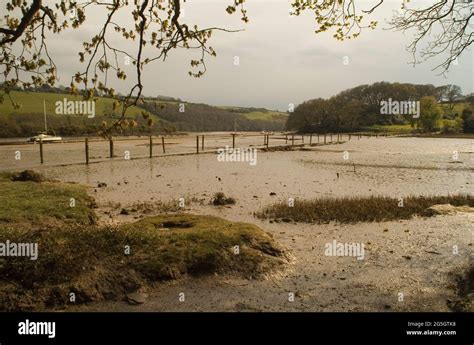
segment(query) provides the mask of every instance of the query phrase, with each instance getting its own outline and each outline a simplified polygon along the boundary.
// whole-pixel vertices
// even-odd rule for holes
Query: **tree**
[[[462,92],[460,87],[456,85],[447,85],[446,88],[446,92],[445,94],[447,99],[449,103],[449,108],[452,110],[454,107],[456,101],[461,97],[462,97]]]
[[[438,123],[441,118],[441,111],[434,97],[427,96],[420,99],[420,117],[418,120],[418,127],[422,129],[423,131],[430,132],[436,129],[438,125]]]
[[[462,114],[463,124],[463,129],[465,133],[474,133],[474,111],[472,107],[467,107],[463,110]]]
[[[471,45],[474,41],[474,36],[472,30],[472,23],[474,2],[470,1],[448,0],[439,0],[434,2],[426,2],[423,8],[409,8],[409,2],[403,2],[401,11],[395,16],[391,22],[393,29],[404,31],[414,29],[416,33],[415,38],[408,48],[413,55],[413,64],[419,63],[417,56],[419,52],[422,61],[445,54],[443,61],[434,68],[440,70],[445,73],[450,68],[452,64],[457,64],[457,60]]]

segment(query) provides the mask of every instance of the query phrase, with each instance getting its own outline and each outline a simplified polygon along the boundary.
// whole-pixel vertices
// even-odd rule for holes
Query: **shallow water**
[[[105,182],[109,186],[95,193],[99,201],[115,200],[122,203],[152,200],[168,200],[183,197],[209,197],[215,192],[221,191],[239,200],[244,212],[252,212],[263,204],[289,198],[308,198],[320,196],[374,195],[381,194],[396,197],[412,194],[439,194],[472,193],[474,180],[474,140],[402,138],[383,138],[354,140],[341,144],[315,147],[310,151],[257,152],[257,165],[253,166],[246,162],[218,162],[216,154],[163,157],[135,160],[116,159],[97,164],[72,166],[57,168],[45,167],[41,169],[53,177],[65,181],[79,182],[95,187],[98,182]],[[458,152],[458,159],[453,161],[453,152]],[[344,159],[344,152],[348,152],[348,160]],[[272,191],[277,196],[269,196]]]

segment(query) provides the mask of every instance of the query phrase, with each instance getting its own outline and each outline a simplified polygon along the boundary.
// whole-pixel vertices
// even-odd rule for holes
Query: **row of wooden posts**
[[[199,154],[200,150],[204,152],[205,146],[205,136],[196,135],[196,153]],[[320,143],[320,139],[325,145],[327,142],[328,135],[331,144],[333,141],[333,134],[324,134],[316,134],[317,139],[317,143]],[[85,150],[86,164],[89,164],[89,138],[85,137]],[[114,158],[114,142],[112,138],[109,141],[109,158]],[[153,137],[149,136],[149,157],[153,158]],[[291,146],[295,146],[295,134],[292,134],[290,139],[288,135],[285,135],[285,144],[288,144],[288,141],[291,140]],[[41,165],[44,163],[43,146],[42,140],[39,141]],[[269,147],[270,134],[264,134],[264,139],[263,146]],[[166,154],[165,138],[162,135],[161,139],[162,149],[162,153]],[[348,139],[350,142],[352,135],[357,136],[358,140],[364,135],[362,134],[354,134],[348,133]],[[232,134],[232,148],[235,148],[235,138],[236,134]],[[313,145],[313,134],[309,134],[309,145]],[[342,134],[338,133],[337,136],[337,142],[342,141]],[[301,141],[304,145],[305,135],[301,135]],[[366,134],[365,136],[369,139],[372,135]],[[383,136],[387,136],[386,132]],[[378,134],[374,135],[378,138]]]

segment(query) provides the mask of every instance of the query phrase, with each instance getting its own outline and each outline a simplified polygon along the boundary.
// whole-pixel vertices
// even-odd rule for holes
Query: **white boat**
[[[50,135],[43,133],[41,133],[36,136],[29,138],[28,142],[41,142],[39,141],[46,142],[62,142],[62,137],[58,136]]]
[[[37,135],[28,139],[29,142],[35,142],[33,143],[40,142],[62,142],[62,137],[53,135],[48,135],[47,132],[47,122],[46,113],[45,100],[43,101],[44,115],[45,131],[41,132]]]

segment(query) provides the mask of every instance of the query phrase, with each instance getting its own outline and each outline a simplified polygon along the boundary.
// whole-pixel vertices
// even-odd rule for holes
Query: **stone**
[[[135,293],[131,293],[126,296],[126,299],[128,303],[132,305],[136,305],[145,303],[148,296],[146,293],[136,292]]]

